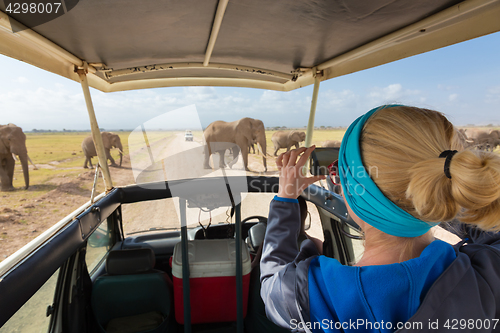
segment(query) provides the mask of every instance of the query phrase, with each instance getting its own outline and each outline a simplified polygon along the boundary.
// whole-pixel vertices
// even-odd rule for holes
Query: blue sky
[[[500,124],[500,32],[360,72],[321,82],[315,126],[346,126],[358,116],[376,106],[387,103],[398,103],[435,109],[445,113],[455,125],[473,125]],[[109,130],[132,129],[155,117],[184,106],[195,104],[203,127],[216,120],[233,121],[247,116],[263,120],[266,126],[300,127],[307,125],[312,90],[311,86],[286,93],[254,89],[201,87],[162,88],[105,94],[96,90],[91,90],[99,126]],[[2,69],[0,80],[0,124],[13,123],[26,130],[39,129],[72,129],[81,130],[90,128],[81,86],[77,83],[15,60],[0,55],[0,65]]]

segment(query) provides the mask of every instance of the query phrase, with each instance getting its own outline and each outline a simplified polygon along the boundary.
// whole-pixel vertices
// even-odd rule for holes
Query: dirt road
[[[211,177],[234,176],[257,175],[257,173],[245,171],[241,155],[230,169],[224,169],[224,175],[221,169],[209,170],[203,168],[203,146],[201,140],[185,141],[182,133],[169,138],[165,138],[151,143],[151,155],[144,152],[131,153],[132,164],[139,183],[150,181],[188,179],[198,177]],[[124,205],[123,209],[124,223],[124,229],[128,232],[147,230],[151,228],[178,228],[180,224],[178,203],[176,199],[160,200]],[[213,224],[224,223],[228,220],[229,207],[222,207],[209,212],[202,211],[198,208],[187,208],[187,214],[188,226],[196,226],[199,222],[206,226],[209,222]],[[250,194],[242,196],[242,218],[254,215],[267,216],[270,202],[275,194]],[[310,210],[312,214],[312,225],[309,232],[315,236],[322,239],[322,233],[316,208],[312,204]],[[249,167],[253,170],[257,170],[262,167],[261,159],[256,155],[250,155]],[[225,164],[232,164],[232,156],[227,149],[225,156]],[[210,165],[219,165],[219,155],[214,155]],[[229,184],[235,189],[241,189],[246,188],[246,184]],[[144,170],[151,160],[152,155],[156,163]],[[266,173],[277,175],[277,170]],[[141,171],[136,166],[141,166]]]

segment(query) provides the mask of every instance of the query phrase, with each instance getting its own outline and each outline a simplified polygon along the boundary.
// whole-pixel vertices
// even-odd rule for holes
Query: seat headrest
[[[265,234],[266,232],[267,224],[262,222],[260,222],[248,229],[248,238],[251,246],[256,253],[258,249],[262,244],[264,240]]]
[[[108,275],[125,275],[142,273],[150,271],[154,268],[155,260],[154,252],[148,248],[137,249],[117,250],[109,252],[106,262],[106,271]]]

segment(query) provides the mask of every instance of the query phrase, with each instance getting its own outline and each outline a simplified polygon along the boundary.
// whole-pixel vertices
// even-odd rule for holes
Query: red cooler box
[[[233,321],[237,320],[236,291],[236,241],[232,239],[219,239],[215,240],[198,240],[188,241],[188,246],[190,273],[190,289],[191,323],[203,323]],[[184,310],[182,276],[182,252],[181,243],[177,243],[175,247],[172,262],[172,267],[174,290],[175,316],[178,323],[184,323]],[[243,302],[244,317],[246,316],[251,264],[250,258],[246,244],[242,242]]]

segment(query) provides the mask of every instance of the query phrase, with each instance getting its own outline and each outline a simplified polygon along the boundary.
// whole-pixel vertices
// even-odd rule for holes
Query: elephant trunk
[[[25,187],[27,190],[29,187],[29,172],[28,161],[28,157],[27,153],[25,154],[19,155],[19,158],[22,166],[25,183],[26,186]]]
[[[266,173],[267,171],[267,159],[266,140],[265,135],[264,137],[259,143],[261,147],[263,156],[263,163],[265,170]]]
[[[119,165],[121,168],[122,164],[123,152],[123,148],[120,142],[117,148],[119,149],[120,162]]]

